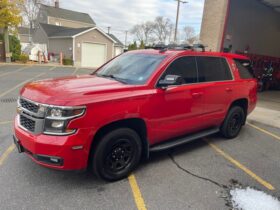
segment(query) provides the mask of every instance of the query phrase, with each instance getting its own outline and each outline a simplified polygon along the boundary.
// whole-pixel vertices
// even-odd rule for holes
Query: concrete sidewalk
[[[253,123],[255,122],[265,124],[273,127],[280,128],[280,111],[275,110],[261,107],[258,106],[248,117],[247,121]]]
[[[248,122],[252,122],[253,123],[255,122],[264,124],[278,128],[280,128],[280,91],[266,91],[264,92],[258,93],[258,101],[256,109],[248,116]]]

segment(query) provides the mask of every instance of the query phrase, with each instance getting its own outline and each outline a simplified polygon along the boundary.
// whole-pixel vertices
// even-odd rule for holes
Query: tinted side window
[[[239,71],[240,78],[244,79],[248,79],[253,78],[253,74],[252,74],[253,72],[251,62],[248,60],[244,60],[234,59],[234,60]]]
[[[198,56],[197,58],[198,72],[199,78],[199,82],[219,81],[228,80],[232,80],[232,76],[228,65],[225,59],[224,58],[214,57],[210,57]]]
[[[185,84],[190,83],[196,83],[197,81],[197,71],[195,57],[183,57],[176,59],[167,69],[164,74],[163,73],[162,79],[165,78],[166,75],[177,75],[181,76],[184,80],[184,82]]]

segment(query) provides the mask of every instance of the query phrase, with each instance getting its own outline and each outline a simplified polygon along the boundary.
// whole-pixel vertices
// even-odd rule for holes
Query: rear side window
[[[162,79],[165,78],[166,75],[177,75],[181,76],[184,80],[185,85],[186,84],[191,83],[196,83],[197,81],[197,73],[195,57],[181,57],[172,62],[165,72],[162,77]]]
[[[254,78],[253,73],[252,65],[250,61],[248,60],[234,59],[234,60],[239,71],[240,78],[245,79],[247,79]]]
[[[227,62],[224,58],[216,57],[208,57],[200,56],[198,57],[197,58],[197,63],[199,79],[199,82],[222,81],[227,80],[232,80],[232,76]]]

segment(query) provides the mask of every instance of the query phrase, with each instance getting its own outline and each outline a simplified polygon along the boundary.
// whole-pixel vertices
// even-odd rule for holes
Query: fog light
[[[58,158],[54,158],[52,157],[51,156],[50,161],[57,163],[60,161]]]
[[[52,127],[55,128],[62,128],[64,125],[64,121],[53,121],[51,124]]]

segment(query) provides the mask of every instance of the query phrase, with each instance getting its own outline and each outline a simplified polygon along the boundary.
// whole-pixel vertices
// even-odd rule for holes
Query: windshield
[[[166,56],[164,55],[139,54],[137,53],[130,53],[128,54],[124,54],[113,60],[107,64],[98,71],[96,75],[98,76],[111,78],[124,83],[131,84],[144,84]]]

